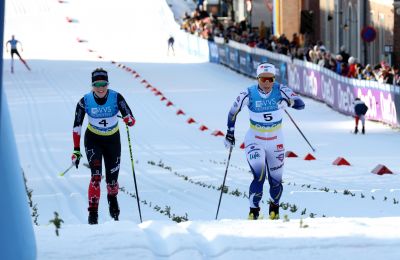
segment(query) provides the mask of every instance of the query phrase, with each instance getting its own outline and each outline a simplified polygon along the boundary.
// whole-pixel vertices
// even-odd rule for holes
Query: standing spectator
[[[318,49],[325,52],[326,50],[326,48],[322,41],[318,41],[317,43]]]
[[[91,178],[88,190],[88,209],[89,213],[88,220],[89,224],[98,224],[98,209],[100,197],[100,185],[102,174],[102,162],[104,159],[106,181],[107,185],[107,196],[109,207],[109,212],[112,218],[117,221],[119,217],[120,211],[117,198],[119,188],[118,179],[121,155],[121,146],[117,112],[121,112],[124,122],[129,126],[133,126],[136,122],[127,103],[121,94],[108,88],[109,83],[107,71],[101,68],[92,71],[92,90],[81,98],[76,107],[73,129],[73,140],[74,150],[71,158],[73,163],[78,169],[79,161],[82,156],[80,149],[81,130],[85,114],[88,114],[88,125],[85,132],[84,143],[87,158],[89,162],[91,173]]]
[[[319,60],[318,65],[325,68],[330,69],[330,63],[331,55],[329,51],[327,52],[320,52],[321,59]]]
[[[247,31],[248,27],[247,22],[246,20],[242,20],[242,22],[241,20],[239,24],[240,28],[240,33],[238,34],[240,34],[245,31]]]
[[[385,65],[381,67],[379,76],[378,80],[380,83],[389,84],[393,84],[393,80],[394,76],[392,72],[391,71],[391,67],[389,65]]]
[[[326,65],[324,66],[330,70],[335,72],[336,70],[336,60],[331,53],[327,52],[326,56],[327,56],[328,61],[328,65],[324,64]]]
[[[257,48],[266,49],[267,49],[267,42],[265,38],[260,38],[256,45]]]
[[[356,63],[355,66],[356,74],[356,78],[358,79],[362,79],[362,75],[363,67],[361,63]]]
[[[394,79],[394,85],[400,86],[400,66],[399,64],[395,64],[393,67]]]
[[[199,5],[198,9],[200,10],[198,10],[199,14],[198,19],[201,20],[205,18],[209,17],[209,14],[205,9],[203,5]]]
[[[322,67],[325,67],[326,61],[326,54],[325,49],[321,49],[317,52],[318,54],[318,60],[317,64]]]
[[[362,78],[366,80],[376,80],[376,76],[373,70],[371,65],[369,64],[367,64],[365,68],[362,72]]]
[[[292,49],[296,50],[292,53],[296,53],[298,49],[299,47],[300,49],[300,39],[298,35],[296,34],[298,33],[294,33],[292,36],[292,41],[290,43],[290,47],[291,51]]]
[[[16,40],[14,35],[12,35],[10,40],[6,42],[6,50],[8,53],[8,45],[10,45],[11,51],[11,73],[14,73],[14,54],[16,54],[19,58],[21,62],[25,65],[28,70],[31,70],[27,63],[26,62],[21,56],[18,51],[18,43],[21,47],[21,52],[23,51],[22,44],[20,41]]]
[[[340,71],[341,69],[341,75],[345,77],[347,77],[348,76],[349,68],[348,64],[344,62],[343,62],[339,65],[341,65]]]
[[[342,73],[342,69],[343,57],[339,54],[337,55],[336,56],[336,70],[335,70],[337,74],[341,75]]]
[[[278,42],[277,48],[277,52],[284,55],[287,55],[289,50],[287,45],[283,44]]]
[[[277,44],[277,37],[274,35],[270,35],[269,39],[268,43],[269,41],[268,47],[267,45],[267,50],[273,52],[276,50]]]
[[[356,61],[356,59],[355,58],[351,56],[348,60],[348,64],[349,64],[348,70],[347,77],[352,78],[357,78]]]
[[[361,119],[362,124],[362,128],[361,133],[364,134],[365,134],[365,114],[367,113],[368,109],[368,108],[364,102],[359,99],[361,98],[356,98],[353,104],[354,104],[355,122],[355,128],[354,133],[356,134],[359,132],[358,129],[359,120]]]
[[[298,48],[296,54],[296,58],[301,60],[305,60],[304,51],[304,49],[302,48]]]
[[[346,49],[344,45],[340,47],[340,51],[339,54],[341,55],[344,62],[348,62],[349,57],[350,59],[350,54],[346,52]]]
[[[285,34],[282,34],[278,39],[278,44],[279,42],[282,46],[283,47],[287,49],[289,48],[290,44],[290,43]]]
[[[316,44],[312,50],[311,48],[309,52],[310,62],[317,64],[319,60],[319,56],[318,47]]]
[[[310,55],[312,50],[312,47],[310,46],[304,46],[303,49],[303,56],[305,61],[312,62],[312,60]]]

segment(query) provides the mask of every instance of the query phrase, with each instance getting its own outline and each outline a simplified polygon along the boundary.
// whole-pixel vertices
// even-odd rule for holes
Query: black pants
[[[22,59],[17,49],[11,49],[11,58],[13,59],[14,58],[14,54],[15,54],[21,59]]]
[[[102,173],[102,159],[104,159],[106,183],[107,183],[107,194],[110,196],[116,196],[118,193],[118,177],[120,165],[121,146],[120,139],[120,135],[119,131],[112,135],[108,136],[101,136],[94,133],[87,129],[85,133],[84,142],[86,154],[91,170],[91,179],[88,192],[89,204],[89,210],[97,210],[100,197],[100,185]]]

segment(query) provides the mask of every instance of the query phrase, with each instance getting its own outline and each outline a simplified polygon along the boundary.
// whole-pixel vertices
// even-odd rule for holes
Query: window
[[[379,13],[379,28],[378,37],[379,41],[378,42],[378,49],[379,61],[384,60],[385,58],[384,51],[383,53],[385,42],[385,18],[383,13]]]

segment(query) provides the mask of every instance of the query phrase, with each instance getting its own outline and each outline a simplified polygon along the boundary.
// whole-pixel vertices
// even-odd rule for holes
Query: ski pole
[[[131,143],[130,135],[128,125],[126,125],[127,136],[129,145],[130,156],[132,168],[132,170],[134,181],[136,196],[139,213],[140,218],[140,222],[142,223],[142,219],[139,196],[138,192],[136,179],[134,167],[134,163],[133,159]],[[118,117],[122,118],[119,116],[118,116]]]
[[[217,220],[219,211],[222,198],[222,196],[224,189],[226,178],[228,170],[230,160],[232,151],[233,150],[233,146],[231,146],[229,152],[227,164],[224,177],[223,182],[221,189],[221,191],[219,201],[216,215],[215,220]]]
[[[314,153],[316,151],[307,139],[300,129],[297,125],[294,120],[291,116],[287,111],[288,110],[284,109],[285,113],[287,114],[289,118],[295,126],[305,140],[311,148]]]
[[[59,176],[64,176],[74,165],[75,164],[71,164],[66,170],[60,173],[59,172]]]

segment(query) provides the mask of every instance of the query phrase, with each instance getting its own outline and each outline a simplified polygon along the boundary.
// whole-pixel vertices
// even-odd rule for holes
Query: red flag
[[[204,125],[201,125],[199,129],[202,131],[208,130],[209,128]]]
[[[224,133],[223,132],[219,130],[215,130],[212,134],[212,135],[217,136],[224,136]]]
[[[191,124],[196,122],[193,118],[189,118],[187,121],[187,123]]]
[[[178,115],[185,115],[184,111],[180,109],[175,113]]]

